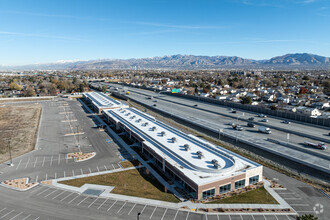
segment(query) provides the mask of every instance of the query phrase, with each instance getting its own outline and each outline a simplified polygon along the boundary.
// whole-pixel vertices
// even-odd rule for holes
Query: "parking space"
[[[35,220],[40,219],[40,216],[30,214],[16,210],[12,209],[4,208],[0,207],[0,219],[3,220]]]

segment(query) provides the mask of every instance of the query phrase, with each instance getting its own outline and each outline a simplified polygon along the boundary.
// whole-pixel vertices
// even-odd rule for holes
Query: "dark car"
[[[250,122],[248,122],[247,125],[249,127],[255,127],[255,124],[254,124]]]
[[[235,110],[230,111],[233,113],[237,113],[237,111]]]
[[[156,106],[156,104],[153,104],[153,106]]]
[[[282,123],[287,124],[291,124],[291,122],[287,120],[283,120],[285,121],[282,121]]]
[[[199,105],[197,104],[193,105],[196,107]]]
[[[254,117],[249,117],[251,118],[247,118],[249,119],[247,120],[254,121]]]

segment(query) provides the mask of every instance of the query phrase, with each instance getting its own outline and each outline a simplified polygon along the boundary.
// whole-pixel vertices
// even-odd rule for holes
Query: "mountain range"
[[[281,56],[274,57],[270,59],[260,60],[247,59],[235,56],[205,56],[183,55],[175,55],[149,58],[129,59],[106,59],[82,61],[58,61],[53,63],[35,64],[19,66],[0,66],[0,70],[95,70],[118,69],[236,69],[240,68],[249,69],[257,68],[266,69],[330,69],[330,58],[322,56],[306,53],[297,53],[293,54],[288,54]]]

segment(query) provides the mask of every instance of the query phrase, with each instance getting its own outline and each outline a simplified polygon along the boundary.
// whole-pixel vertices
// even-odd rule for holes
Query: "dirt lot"
[[[9,140],[11,148],[12,158],[19,156],[28,152],[34,149],[42,107],[40,104],[31,104],[27,105],[3,106],[0,106],[0,163],[9,160],[8,146]]]

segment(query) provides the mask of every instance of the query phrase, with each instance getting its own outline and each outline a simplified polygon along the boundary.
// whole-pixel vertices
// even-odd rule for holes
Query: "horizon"
[[[4,21],[0,27],[0,46],[2,50],[0,57],[0,66],[16,66],[51,63],[62,61],[73,60],[83,61],[109,59],[133,59],[170,56],[180,54],[199,56],[237,56],[245,59],[262,60],[287,54],[306,53],[330,57],[330,42],[328,38],[330,30],[326,27],[330,20],[330,2],[323,0],[286,0],[272,1],[260,0],[186,1],[157,1],[143,0],[138,2],[130,0],[124,2],[99,0],[95,1],[65,1],[47,2],[39,0],[28,1],[0,1],[0,20]]]

